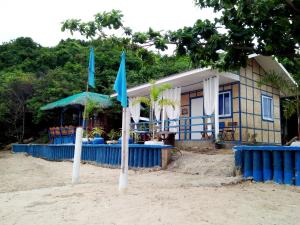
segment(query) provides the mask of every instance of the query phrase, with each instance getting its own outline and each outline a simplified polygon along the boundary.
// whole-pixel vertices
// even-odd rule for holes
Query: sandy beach
[[[121,224],[140,225],[157,224],[172,225],[181,224],[237,225],[250,224],[295,225],[300,223],[300,188],[288,186],[247,182],[239,182],[241,178],[232,176],[232,169],[228,167],[228,161],[232,160],[232,156],[221,156],[186,153],[166,171],[129,171],[129,188],[126,194],[120,194],[118,188],[119,169],[102,168],[97,166],[86,164],[81,164],[81,183],[76,185],[71,185],[72,162],[52,162],[20,154],[13,154],[7,151],[1,151],[0,156],[0,225],[76,225]],[[211,161],[217,158],[214,163],[220,166],[217,170]]]

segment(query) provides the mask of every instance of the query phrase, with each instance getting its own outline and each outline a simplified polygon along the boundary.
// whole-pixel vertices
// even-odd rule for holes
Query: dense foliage
[[[113,37],[95,40],[88,42],[68,39],[60,42],[57,46],[50,48],[43,47],[36,43],[30,38],[24,38],[22,37],[10,42],[0,45],[0,128],[0,143],[12,141],[20,141],[33,135],[37,135],[40,130],[44,129],[50,125],[58,125],[59,111],[47,112],[40,111],[40,107],[45,104],[73,94],[85,91],[87,78],[88,57],[89,53],[89,46],[94,46],[95,52],[95,71],[96,87],[93,91],[105,94],[111,94],[113,85],[119,65],[121,52],[124,47],[120,39]],[[151,79],[157,79],[161,77],[188,69],[189,65],[189,60],[183,57],[179,58],[163,56],[159,55],[136,46],[131,46],[127,51],[127,63],[128,85],[130,86],[147,82]]]
[[[124,26],[122,22],[123,15],[120,11],[114,10],[107,12],[96,14],[93,21],[83,22],[79,19],[71,19],[64,22],[62,28],[63,31],[78,32],[88,38],[103,38],[106,30],[118,30],[124,32],[123,41],[124,45],[133,43],[144,47],[153,46],[160,50],[164,50],[168,48],[168,44],[172,44],[176,46],[176,52],[180,55],[188,55],[192,62],[196,66],[206,66],[210,65],[225,70],[231,69],[246,65],[247,55],[255,53],[265,55],[272,55],[277,57],[291,72],[299,77],[300,65],[300,1],[280,0],[194,0],[196,6],[203,8],[208,7],[213,8],[216,13],[216,17],[214,21],[204,20],[197,20],[193,26],[188,27],[184,27],[175,31],[158,32],[150,28],[147,32],[134,32],[129,28]]]

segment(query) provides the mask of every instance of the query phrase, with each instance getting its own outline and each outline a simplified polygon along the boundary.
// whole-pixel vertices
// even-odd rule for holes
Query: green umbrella
[[[43,110],[48,110],[56,108],[63,107],[70,105],[80,105],[85,106],[85,105],[87,101],[91,101],[95,103],[101,107],[102,108],[107,108],[111,106],[113,104],[112,103],[109,96],[92,92],[82,92],[57,101],[53,102],[41,107],[40,109]]]

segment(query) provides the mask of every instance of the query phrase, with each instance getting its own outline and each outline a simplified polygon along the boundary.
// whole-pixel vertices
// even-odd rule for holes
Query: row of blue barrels
[[[242,169],[244,178],[253,178],[254,181],[259,182],[274,181],[274,183],[300,186],[300,151],[291,151],[287,150],[283,151],[277,150],[272,151],[270,150],[239,150],[235,152],[235,158],[236,166]]]
[[[16,153],[20,153],[22,152],[26,153],[28,150],[28,145],[24,144],[13,144],[12,147],[12,151]]]
[[[154,149],[156,148],[138,148],[132,147],[134,148],[129,148],[129,156],[128,163],[129,167],[143,167],[145,168],[150,167],[161,166],[161,150],[160,148]],[[100,164],[114,165],[116,166],[121,164],[121,151],[120,147],[109,147],[105,148],[101,148],[98,152],[97,150],[96,158],[96,162]]]
[[[74,158],[74,145],[19,145],[15,144],[13,147],[13,152],[25,152],[34,157],[44,158],[49,160],[53,160],[57,161],[62,160],[70,160]],[[99,164],[117,166],[121,165],[121,147],[112,145],[83,145],[81,156],[81,159],[85,161],[94,161]],[[129,158],[128,163],[129,167],[150,167],[161,166],[161,148],[129,147]]]

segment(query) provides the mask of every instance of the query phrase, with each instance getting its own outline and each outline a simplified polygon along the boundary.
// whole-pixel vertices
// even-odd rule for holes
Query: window
[[[265,95],[262,95],[262,119],[265,120],[272,121],[274,120],[273,109],[273,98]]]
[[[220,92],[219,95],[219,117],[230,117],[232,116],[231,103],[231,91],[228,91],[224,92]]]

